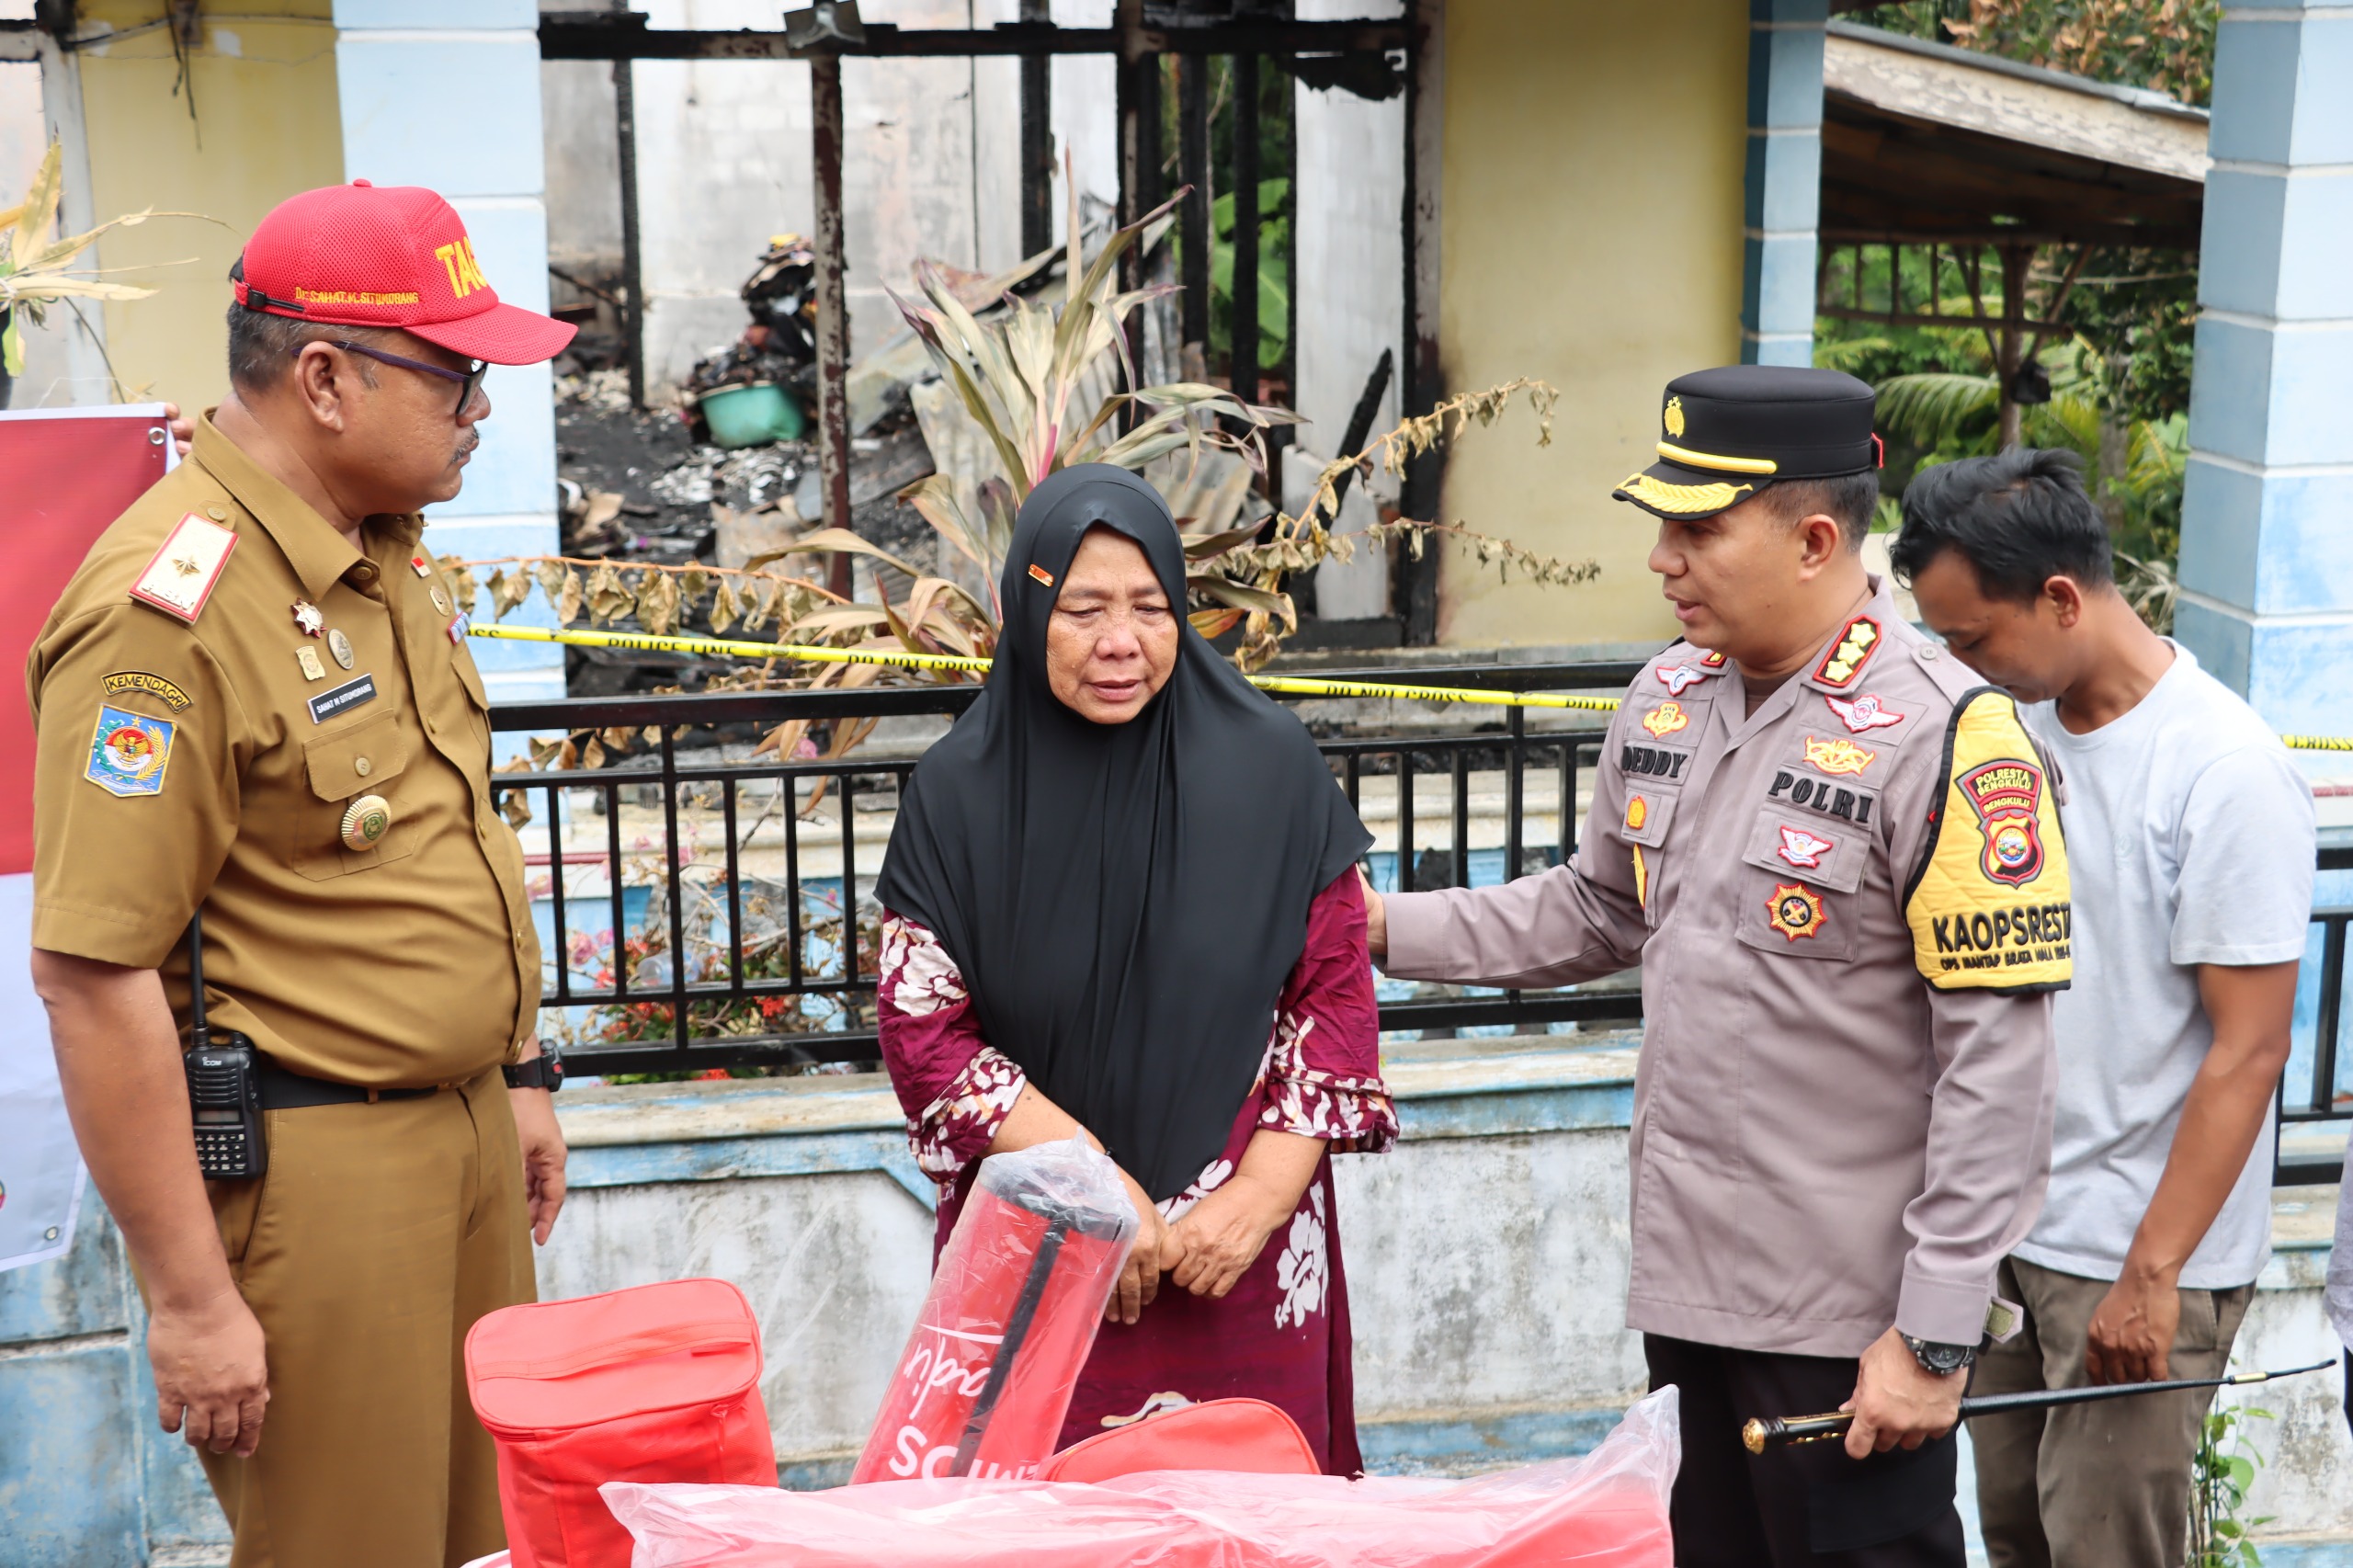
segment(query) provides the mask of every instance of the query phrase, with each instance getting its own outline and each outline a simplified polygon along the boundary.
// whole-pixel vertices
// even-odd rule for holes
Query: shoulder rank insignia
[[[237,534],[191,512],[177,524],[130,590],[130,597],[192,625],[199,618],[237,541]]]
[[[2064,987],[2072,976],[2071,883],[2055,808],[2040,765],[2006,695],[1982,687],[1957,706],[1948,730],[1938,808],[1904,902],[1920,972],[1935,989],[2044,990]]]
[[[1845,689],[1859,677],[1883,637],[1879,621],[1870,615],[1858,615],[1846,625],[1840,636],[1814,671],[1814,679],[1823,684]]]
[[[1900,723],[1908,716],[1887,708],[1876,694],[1865,693],[1851,701],[1825,694],[1824,701],[1850,732],[1859,733]]]
[[[153,718],[101,704],[85,766],[85,778],[118,797],[154,796],[161,792],[176,731],[174,722]]]

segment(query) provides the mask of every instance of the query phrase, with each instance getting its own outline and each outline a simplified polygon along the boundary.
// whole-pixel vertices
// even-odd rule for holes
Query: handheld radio
[[[192,916],[189,930],[189,971],[192,997],[190,1042],[184,1057],[200,1175],[210,1181],[259,1178],[266,1171],[267,1152],[261,1119],[257,1075],[259,1057],[247,1036],[225,1030],[216,1044],[207,1025],[199,911]]]

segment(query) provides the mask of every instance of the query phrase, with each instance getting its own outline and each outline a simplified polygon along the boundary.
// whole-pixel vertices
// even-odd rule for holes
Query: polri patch
[[[177,524],[130,590],[130,597],[191,624],[199,618],[237,541],[237,534],[191,512]]]
[[[119,697],[133,693],[144,693],[158,698],[175,715],[191,706],[191,699],[176,684],[152,673],[143,671],[120,671],[103,676],[103,689],[107,695]]]
[[[315,725],[374,699],[378,694],[372,676],[364,674],[356,679],[329,689],[308,699],[307,705]]]
[[[160,794],[176,732],[174,722],[149,717],[101,704],[85,767],[85,778],[112,794],[126,798]]]

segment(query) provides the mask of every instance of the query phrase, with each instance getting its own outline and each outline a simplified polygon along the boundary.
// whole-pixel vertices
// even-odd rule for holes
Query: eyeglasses
[[[452,417],[460,416],[472,400],[489,367],[489,362],[478,359],[470,361],[470,369],[462,373],[441,366],[385,352],[347,340],[329,340],[332,347],[392,365],[421,372],[444,380],[460,383],[460,392]],[[299,347],[293,351],[298,358],[301,351]]]

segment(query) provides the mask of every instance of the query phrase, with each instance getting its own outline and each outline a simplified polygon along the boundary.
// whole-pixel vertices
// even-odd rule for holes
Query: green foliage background
[[[2040,360],[2052,386],[2052,402],[2024,410],[2027,444],[2073,449],[2084,458],[2119,551],[2121,579],[2154,623],[2168,624],[2178,540],[2197,285],[2195,252],[2106,248],[2090,254],[2063,313],[2074,337],[2046,345]],[[1910,0],[1851,13],[1863,24],[2207,105],[2211,95],[2217,0]],[[1891,444],[1885,488],[1893,495],[1923,466],[1995,450],[1997,407],[1991,351],[1976,329],[1896,327],[1824,318],[1816,320],[1816,362],[1855,373],[1881,389],[1881,421]],[[1893,280],[1883,251],[1865,256],[1864,297],[1883,301],[1893,281],[1902,313],[1927,312],[1931,283],[1915,253]],[[1946,312],[1970,311],[1965,287],[1949,264],[1937,291]],[[1999,311],[1999,267],[1989,251],[1983,263],[1988,312]],[[1850,252],[1834,260],[1828,289],[1841,298],[1850,285]],[[2047,254],[2029,287],[2047,300],[2058,258]]]

